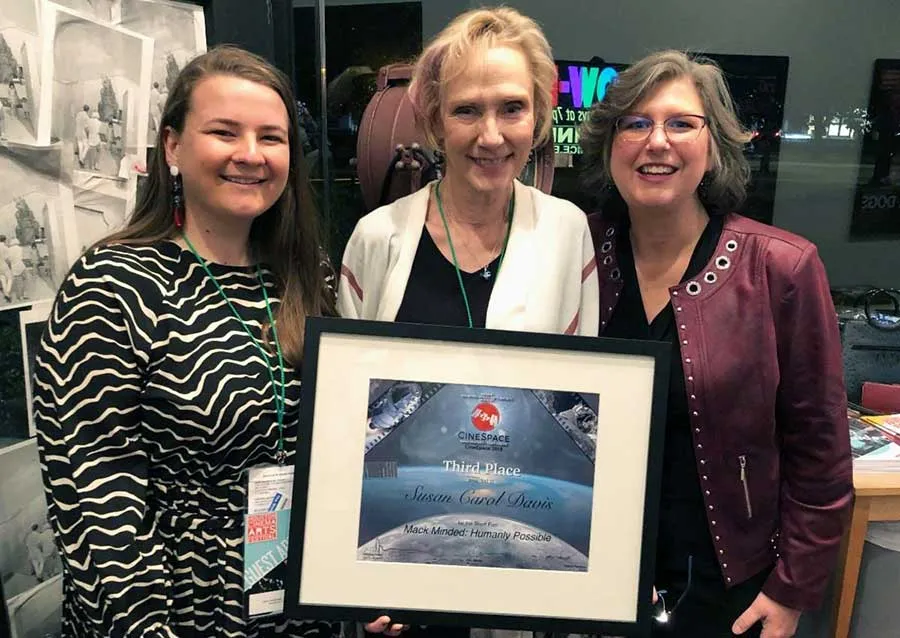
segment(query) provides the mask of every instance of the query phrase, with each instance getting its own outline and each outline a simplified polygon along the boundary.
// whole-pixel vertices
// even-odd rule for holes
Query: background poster
[[[0,143],[34,145],[37,141],[41,83],[40,78],[40,43],[39,0],[0,0]]]
[[[9,148],[0,148],[0,173],[4,183],[0,191],[0,309],[30,305],[37,302],[53,299],[64,275],[76,257],[66,240],[72,233],[71,217],[72,213],[71,191],[60,182],[60,148]]]
[[[80,13],[68,11],[48,3],[43,18],[45,45],[43,52],[42,69],[43,102],[40,139],[61,140],[64,150],[64,167],[73,166],[72,181],[78,185],[86,185],[95,177],[128,180],[132,166],[137,158],[143,158],[149,113],[150,77],[154,42],[151,38]]]
[[[160,0],[0,0],[0,577],[4,614],[0,614],[0,638],[59,637],[62,590],[58,555],[49,550],[49,530],[31,412],[31,379],[37,345],[56,291],[74,261],[94,242],[122,227],[133,209],[137,182],[145,168],[147,145],[152,143],[153,81],[166,85],[193,55],[206,50],[204,8],[197,3]]]
[[[163,0],[125,0],[121,8],[121,26],[133,31],[153,38],[154,42],[152,67],[148,99],[149,105],[148,127],[146,141],[148,146],[154,146],[159,132],[159,127],[165,103],[179,73],[188,61],[207,50],[204,11],[201,6]]]
[[[0,450],[0,465],[3,469],[3,479],[0,483],[0,572],[12,629],[15,636],[58,637],[61,631],[61,562],[47,516],[47,508],[40,471],[36,441],[29,439]]]
[[[894,159],[900,147],[900,59],[877,59],[875,63],[860,160],[860,168],[854,201],[850,232],[850,237],[865,239],[880,239],[900,237],[900,167]]]

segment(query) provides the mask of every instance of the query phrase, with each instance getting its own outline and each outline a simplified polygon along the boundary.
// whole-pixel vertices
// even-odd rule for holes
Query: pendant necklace
[[[440,189],[442,181],[438,181],[435,187],[435,197],[439,213],[442,220],[461,292],[467,315],[469,328],[474,327],[468,297],[462,277],[444,209]],[[513,220],[515,193],[514,189],[508,205],[507,216],[507,228],[500,255],[497,269],[498,273],[502,265],[509,240]],[[480,276],[485,280],[490,279],[493,275],[489,269],[489,264],[484,267]]]

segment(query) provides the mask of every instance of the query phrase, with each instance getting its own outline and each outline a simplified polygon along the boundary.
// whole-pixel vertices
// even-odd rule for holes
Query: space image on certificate
[[[588,566],[599,395],[575,392],[379,379],[370,379],[357,560],[387,562],[585,572]]]

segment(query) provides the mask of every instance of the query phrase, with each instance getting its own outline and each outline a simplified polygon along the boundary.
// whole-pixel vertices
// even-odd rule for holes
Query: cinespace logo
[[[596,102],[602,101],[609,86],[619,74],[614,68],[609,66],[593,66],[566,64],[558,65],[559,80],[554,88],[553,106],[559,105],[561,96],[568,96],[572,108],[581,109],[588,109]]]
[[[471,422],[476,429],[483,432],[490,432],[496,428],[500,421],[500,414],[499,410],[494,403],[488,402],[480,402],[473,410],[471,416]]]

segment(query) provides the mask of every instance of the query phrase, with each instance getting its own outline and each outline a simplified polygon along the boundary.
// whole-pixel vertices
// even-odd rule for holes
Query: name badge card
[[[262,616],[282,613],[284,602],[285,563],[288,553],[288,536],[290,521],[290,504],[294,474],[294,466],[259,466],[250,468],[248,475],[247,505],[244,536],[244,589],[245,611],[248,617]]]

